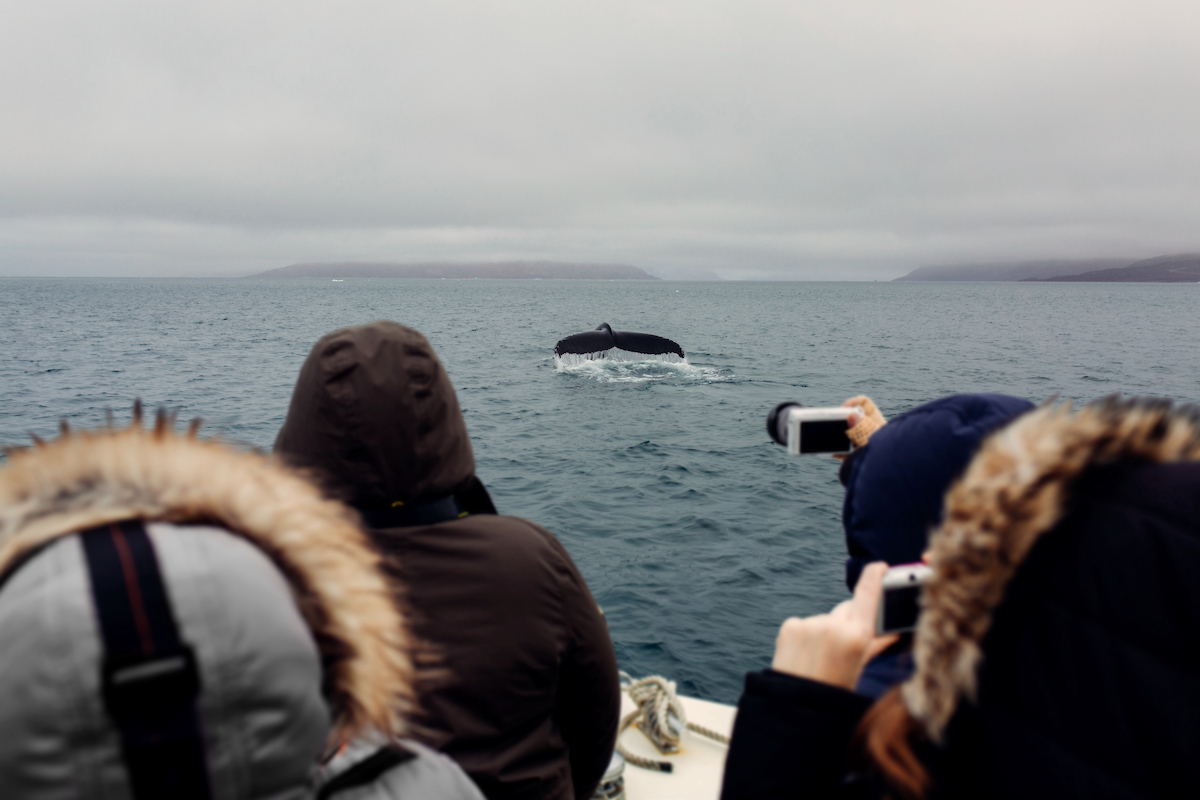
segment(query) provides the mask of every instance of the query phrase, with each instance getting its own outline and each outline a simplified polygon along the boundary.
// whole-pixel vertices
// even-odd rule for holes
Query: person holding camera
[[[1080,408],[1045,406],[1021,417],[987,440],[945,498],[942,521],[929,542],[930,568],[914,641],[915,673],[876,702],[852,691],[867,660],[893,641],[875,628],[885,566],[874,562],[861,569],[853,597],[826,615],[786,621],[781,628],[771,669],[748,675],[735,724],[722,793],[724,800],[800,797],[1193,797],[1198,789],[1193,764],[1200,742],[1200,666],[1193,647],[1200,631],[1200,439],[1200,411],[1163,402],[1110,399]]]
[[[1035,407],[1025,399],[999,394],[960,394],[926,403],[887,421],[868,397],[858,396],[842,405],[860,409],[862,413],[851,418],[848,436],[855,448],[844,458],[838,475],[846,490],[843,512],[843,523],[849,557],[846,566],[846,584],[853,590],[865,565],[876,560],[892,565],[919,562],[927,546],[929,532],[940,523],[943,497],[988,435]],[[871,697],[879,697],[893,685],[907,678],[912,672],[911,635],[905,634],[867,664],[855,689]]]

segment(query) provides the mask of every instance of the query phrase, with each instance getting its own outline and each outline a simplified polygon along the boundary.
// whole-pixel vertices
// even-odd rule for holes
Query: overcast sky
[[[555,0],[508,2],[129,2],[0,0],[0,275],[240,275],[300,261],[544,259],[632,263],[648,270],[708,269],[725,277],[890,278],[923,264],[1038,258],[1153,255],[1200,250],[1200,2],[832,0],[825,2]]]

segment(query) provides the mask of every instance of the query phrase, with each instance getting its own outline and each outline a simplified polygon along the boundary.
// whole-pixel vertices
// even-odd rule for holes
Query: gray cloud
[[[671,2],[207,3],[181,9],[141,1],[100,5],[72,1],[6,5],[0,48],[0,274],[232,274],[309,260],[539,258],[631,262],[647,268],[693,266],[736,276],[891,277],[917,264],[962,260],[1152,254],[1200,248],[1200,6],[1191,2],[827,2]]]

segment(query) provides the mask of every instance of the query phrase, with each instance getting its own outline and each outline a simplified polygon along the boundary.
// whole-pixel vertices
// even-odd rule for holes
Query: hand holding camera
[[[806,618],[791,618],[782,623],[771,668],[777,671],[853,690],[865,664],[897,640],[897,634],[877,635],[876,624],[887,566],[885,562],[875,562],[865,568],[855,588],[854,596],[835,607],[830,613]]]
[[[827,614],[801,619],[792,617],[781,626],[773,667],[780,671],[852,689],[866,663],[897,640],[898,634],[914,630],[919,616],[921,590],[933,571],[924,564],[906,564],[890,568],[881,561],[866,567],[855,587],[854,596]],[[857,446],[861,448],[886,421],[873,402],[864,395],[848,399],[840,408],[805,408],[797,403],[781,403],[768,414],[767,429],[773,440],[786,447],[792,455],[828,453],[842,459]]]
[[[773,440],[789,448],[792,455],[828,453],[841,461],[853,448],[864,446],[875,431],[888,423],[871,399],[863,394],[844,401],[841,407],[807,409],[796,403],[781,403],[768,414],[767,429]]]
[[[768,414],[767,429],[773,440],[786,447],[791,455],[830,454],[845,454],[850,452],[853,446],[848,432],[863,416],[862,408],[855,406],[846,406],[834,408],[804,408],[799,403],[789,402],[777,406]]]

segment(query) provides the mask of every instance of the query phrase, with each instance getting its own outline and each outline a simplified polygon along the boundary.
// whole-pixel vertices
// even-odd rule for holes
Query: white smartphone
[[[915,629],[920,612],[919,599],[924,585],[932,574],[932,569],[923,563],[892,566],[885,574],[883,581],[883,591],[877,614],[876,631],[878,635],[907,632]]]

